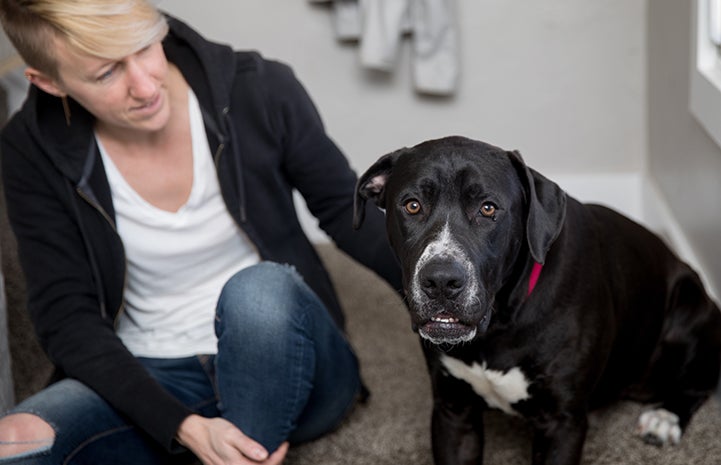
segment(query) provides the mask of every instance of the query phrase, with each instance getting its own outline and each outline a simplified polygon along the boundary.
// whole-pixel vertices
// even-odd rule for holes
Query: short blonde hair
[[[6,33],[18,52],[27,64],[53,77],[58,78],[58,66],[53,53],[53,41],[57,38],[64,40],[70,49],[80,53],[111,60],[120,59],[164,38],[168,31],[167,21],[161,12],[146,0],[0,0],[0,20]]]

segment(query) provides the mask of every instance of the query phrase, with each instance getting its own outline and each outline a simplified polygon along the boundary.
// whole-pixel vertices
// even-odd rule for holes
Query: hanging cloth
[[[390,72],[394,70],[404,36],[410,35],[412,51],[412,71],[415,90],[420,93],[435,95],[451,95],[456,91],[460,74],[459,51],[459,35],[455,14],[455,0],[332,0],[335,36],[343,41],[356,40],[360,42],[360,63],[366,68]],[[328,0],[308,0],[316,3]]]

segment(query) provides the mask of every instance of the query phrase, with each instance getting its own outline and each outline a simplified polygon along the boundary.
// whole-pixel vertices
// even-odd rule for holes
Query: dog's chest
[[[506,372],[488,369],[484,361],[481,365],[476,362],[469,366],[462,361],[442,354],[441,362],[448,374],[469,384],[476,393],[483,398],[490,407],[497,408],[509,414],[518,414],[511,406],[520,401],[529,399],[528,388],[530,383],[518,366]]]

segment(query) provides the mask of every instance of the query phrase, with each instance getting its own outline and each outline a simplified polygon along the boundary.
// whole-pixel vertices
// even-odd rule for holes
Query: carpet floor
[[[327,245],[318,248],[330,269],[347,315],[349,334],[361,360],[364,378],[373,394],[367,404],[359,406],[338,430],[323,438],[291,449],[286,463],[290,465],[407,465],[433,465],[430,444],[430,424],[431,402],[429,380],[418,340],[410,328],[410,321],[397,295],[374,275]],[[721,406],[715,397],[706,403],[693,419],[679,447],[659,448],[645,444],[633,434],[637,419],[645,406],[630,402],[622,402],[592,413],[582,465],[721,465]],[[484,465],[529,465],[531,460],[530,430],[521,419],[491,411],[486,416],[486,444]]]

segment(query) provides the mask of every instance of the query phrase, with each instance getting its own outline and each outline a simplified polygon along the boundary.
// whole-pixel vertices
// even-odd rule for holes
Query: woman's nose
[[[127,75],[129,92],[132,97],[138,99],[144,99],[153,97],[156,94],[158,85],[149,70],[136,61],[133,61],[127,65]]]

